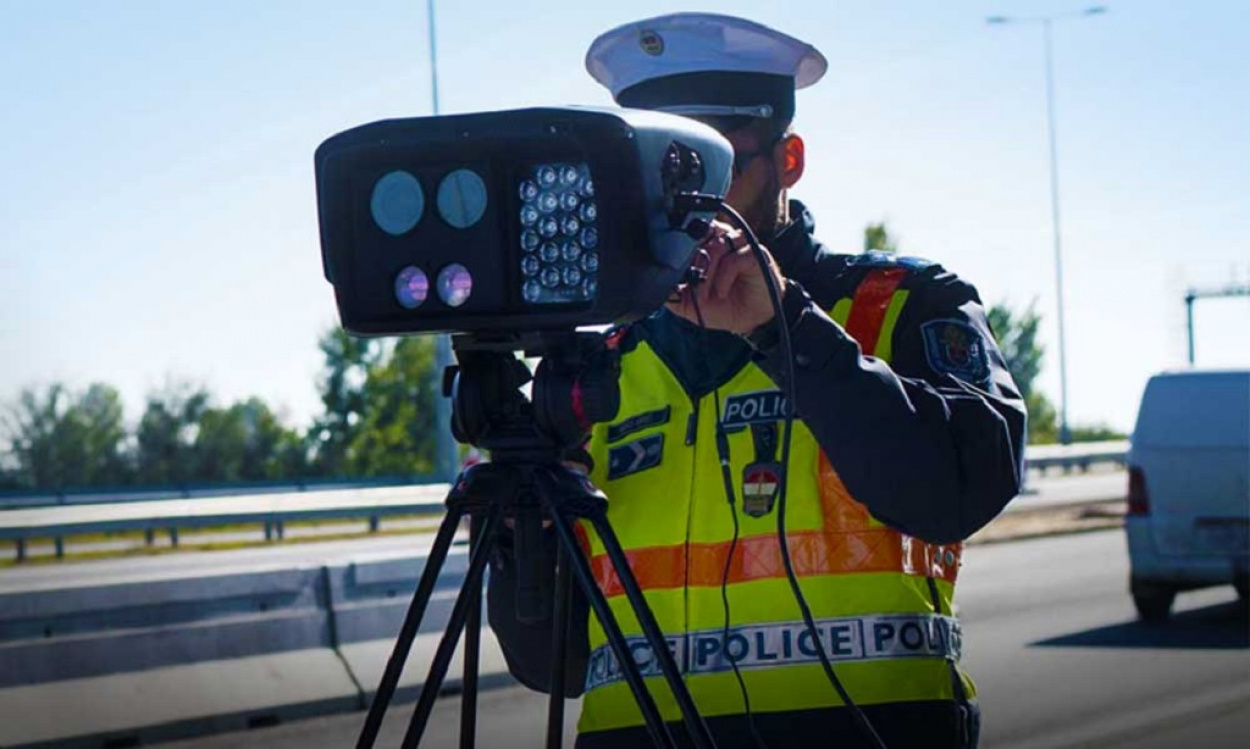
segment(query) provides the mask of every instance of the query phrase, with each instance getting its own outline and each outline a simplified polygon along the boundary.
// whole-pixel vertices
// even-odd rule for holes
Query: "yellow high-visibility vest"
[[[744,512],[744,491],[755,498],[769,493],[774,476],[767,470],[743,474],[759,458],[750,423],[781,420],[783,412],[777,385],[758,367],[750,363],[719,389],[722,414],[717,414],[712,393],[694,402],[645,340],[622,356],[621,401],[617,422],[595,426],[589,448],[596,464],[590,478],[609,496],[608,516],[702,716],[743,714],[745,705],[731,665],[737,664],[756,713],[840,707],[843,703],[825,674],[785,574],[776,527],[776,508],[757,517]],[[952,667],[959,654],[959,628],[950,611],[962,546],[934,546],[884,526],[850,495],[807,427],[795,419],[788,466],[786,525],[791,559],[823,644],[841,681],[856,704],[973,698],[973,682]],[[830,314],[860,342],[864,352],[889,360],[893,328],[909,292],[898,288],[904,269],[888,268],[872,270],[850,298],[839,300]],[[579,731],[590,732],[637,726],[645,723],[596,618],[588,624],[591,651]],[[665,720],[680,720],[680,713],[596,533],[585,521],[577,526],[598,582],[629,641],[630,649]],[[714,438],[718,417],[726,421],[740,532],[731,560],[729,553],[734,530]],[[721,589],[724,576],[730,612],[728,637]],[[688,439],[691,421],[697,428],[692,445]]]

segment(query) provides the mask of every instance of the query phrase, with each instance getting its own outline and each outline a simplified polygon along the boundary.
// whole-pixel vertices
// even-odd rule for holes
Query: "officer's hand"
[[[700,313],[703,326],[712,329],[726,330],[745,336],[775,316],[764,276],[744,234],[725,223],[713,222],[709,235],[699,246],[706,254],[705,280],[697,285],[683,287],[668,304],[670,311],[695,324],[700,324]],[[780,291],[784,292],[784,278],[772,257],[765,248],[769,269]]]

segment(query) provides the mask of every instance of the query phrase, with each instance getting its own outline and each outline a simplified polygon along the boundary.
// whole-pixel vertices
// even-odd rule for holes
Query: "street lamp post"
[[[435,337],[435,387],[436,459],[435,472],[442,479],[449,482],[455,478],[458,460],[456,443],[450,431],[452,412],[450,399],[442,396],[441,390],[445,368],[455,364],[449,334],[441,334]],[[435,0],[427,0],[432,104],[432,114],[437,116],[440,111],[438,86],[435,19]]]
[[[1107,9],[1100,5],[1077,12],[1036,17],[994,16],[986,18],[986,23],[994,25],[1019,24],[1039,24],[1043,27],[1048,132],[1050,160],[1050,177],[1057,305],[1057,317],[1059,333],[1060,401],[1060,442],[1067,445],[1072,441],[1068,418],[1068,398],[1065,335],[1062,252],[1060,224],[1059,180],[1054,98],[1052,35],[1052,26],[1055,21],[1088,17],[1105,13]]]

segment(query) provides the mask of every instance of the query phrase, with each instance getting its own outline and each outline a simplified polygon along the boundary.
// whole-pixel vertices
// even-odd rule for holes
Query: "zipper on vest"
[[[691,532],[693,520],[699,462],[698,448],[691,449],[690,481],[686,500],[687,510],[684,538],[684,576],[682,590],[683,609],[682,628],[685,637],[689,638],[691,630],[690,622],[691,618],[690,584]],[[698,428],[700,399],[691,395],[692,410],[687,422],[685,446],[695,446]],[[688,652],[686,656],[689,660],[691,656]],[[689,667],[683,665],[683,670]]]

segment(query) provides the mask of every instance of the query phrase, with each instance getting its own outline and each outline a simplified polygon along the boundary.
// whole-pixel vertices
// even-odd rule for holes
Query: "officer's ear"
[[[805,167],[805,143],[799,134],[791,133],[784,136],[775,146],[773,162],[776,166],[778,174],[778,181],[782,189],[789,189],[797,183],[803,174]]]

